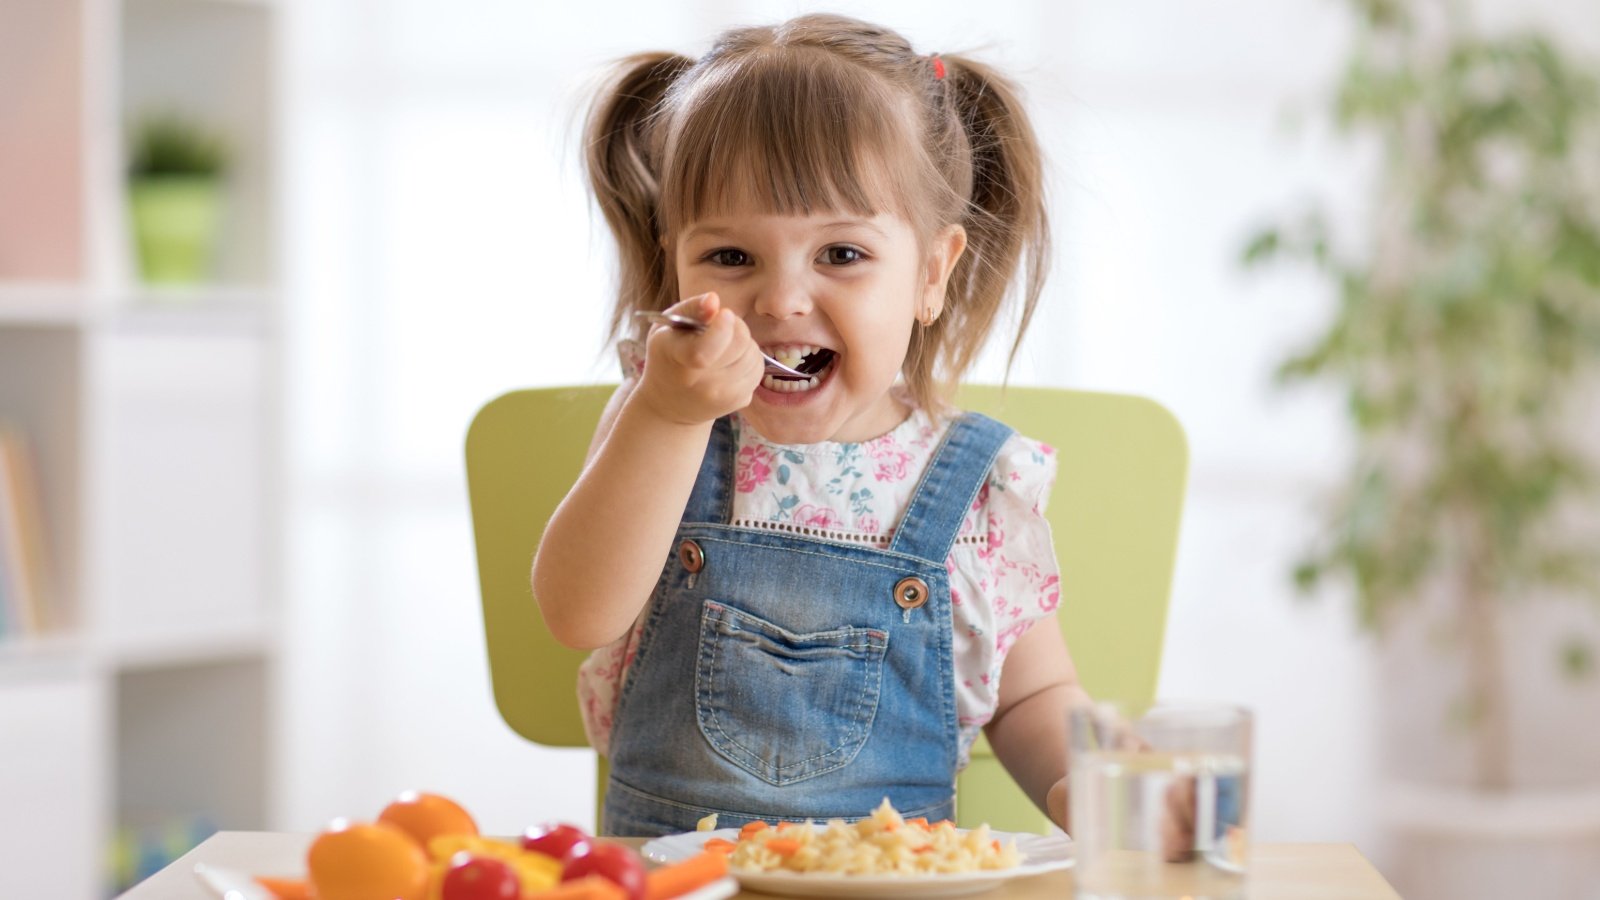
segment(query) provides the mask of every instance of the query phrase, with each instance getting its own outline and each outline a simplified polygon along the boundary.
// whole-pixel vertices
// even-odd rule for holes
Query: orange
[[[479,834],[475,821],[460,805],[441,795],[406,790],[383,809],[378,818],[379,822],[390,824],[409,834],[425,852],[433,838],[444,835],[462,835],[475,836]]]
[[[425,854],[407,833],[387,823],[352,824],[342,819],[337,819],[311,843],[307,858],[309,877],[318,900],[425,900],[430,869]]]

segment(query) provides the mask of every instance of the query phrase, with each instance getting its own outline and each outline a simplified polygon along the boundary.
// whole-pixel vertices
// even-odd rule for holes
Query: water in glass
[[[1190,740],[1194,733],[1185,728],[1183,740],[1170,740],[1171,735],[1136,728],[1140,735],[1076,746],[1071,762],[1070,821],[1076,861],[1074,875],[1078,898],[1129,900],[1150,898],[1243,899],[1249,843],[1247,820],[1249,773],[1248,741],[1235,750],[1227,740]]]

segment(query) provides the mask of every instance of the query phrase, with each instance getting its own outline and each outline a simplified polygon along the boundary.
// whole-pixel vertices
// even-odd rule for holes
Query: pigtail
[[[969,245],[951,275],[947,296],[948,321],[936,323],[955,339],[942,341],[946,354],[944,371],[953,378],[969,369],[1003,306],[1014,277],[1018,277],[1020,292],[1015,335],[1007,362],[1013,364],[1037,305],[1050,263],[1050,235],[1044,195],[1042,152],[1015,85],[991,67],[964,56],[942,56],[944,77],[940,80],[948,94],[948,111],[956,117],[970,153],[970,184],[963,221]]]
[[[657,155],[653,135],[658,110],[669,89],[695,61],[677,54],[654,52],[634,55],[621,60],[597,95],[586,119],[584,165],[594,196],[619,247],[619,290],[610,320],[610,337],[614,339],[624,331],[630,311],[639,308],[666,308],[672,299],[658,213],[659,192]]]

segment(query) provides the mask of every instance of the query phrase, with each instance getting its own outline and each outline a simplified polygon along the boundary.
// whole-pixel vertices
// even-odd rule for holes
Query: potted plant
[[[1538,34],[1474,34],[1460,4],[1351,0],[1356,37],[1330,112],[1339,131],[1381,153],[1360,236],[1337,235],[1317,208],[1254,234],[1243,254],[1247,266],[1286,260],[1311,265],[1338,299],[1327,325],[1277,370],[1282,382],[1321,381],[1341,388],[1355,437],[1352,456],[1312,547],[1296,567],[1294,578],[1307,591],[1336,578],[1354,589],[1359,620],[1382,638],[1386,660],[1427,658],[1385,684],[1390,776],[1424,787],[1387,806],[1399,874],[1443,837],[1473,859],[1471,883],[1449,881],[1452,863],[1435,858],[1446,874],[1402,886],[1409,898],[1448,884],[1453,896],[1533,896],[1527,882],[1485,876],[1484,860],[1511,847],[1516,815],[1558,834],[1564,817],[1600,831],[1600,803],[1574,820],[1559,804],[1539,806],[1541,780],[1526,751],[1574,726],[1545,717],[1536,724],[1550,735],[1524,735],[1531,718],[1512,688],[1535,665],[1581,679],[1593,666],[1592,637],[1570,628],[1531,653],[1511,623],[1535,605],[1600,599],[1600,542],[1573,525],[1600,468],[1573,425],[1600,372],[1600,110],[1595,79]],[[1415,702],[1428,694],[1408,681],[1416,673],[1448,683],[1429,708]],[[1438,738],[1433,756],[1397,744],[1395,731]],[[1600,785],[1600,758],[1569,792]],[[1588,873],[1600,871],[1589,850]]]
[[[211,276],[220,219],[222,183],[228,163],[228,152],[222,137],[195,121],[170,112],[145,118],[133,129],[128,168],[130,213],[141,277],[146,283],[193,284]]]

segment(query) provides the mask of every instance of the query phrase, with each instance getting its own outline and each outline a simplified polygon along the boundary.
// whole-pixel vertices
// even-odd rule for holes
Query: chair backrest
[[[601,413],[615,385],[512,390],[486,404],[474,418],[466,438],[466,469],[475,539],[492,687],[499,712],[513,730],[534,743],[559,747],[588,746],[576,700],[577,668],[588,653],[561,645],[548,633],[531,590],[531,562],[550,516],[576,480]]]
[[[957,400],[960,407],[986,413],[1057,449],[1058,476],[1047,511],[1061,571],[1061,623],[1085,687],[1092,695],[1141,702],[1152,699],[1156,688],[1187,468],[1187,449],[1181,426],[1164,408],[1146,398],[1051,388],[965,386]],[[499,711],[513,730],[535,743],[561,747],[586,745],[576,700],[576,670],[586,653],[561,646],[546,631],[530,588],[531,560],[549,517],[578,475],[594,428],[613,385],[516,390],[486,403],[472,422],[466,439],[466,461],[493,691]],[[973,794],[991,795],[991,783],[975,788],[976,772],[961,785],[961,809],[982,812],[994,827],[1023,830],[1035,824],[1015,821],[1013,800],[981,802]]]

